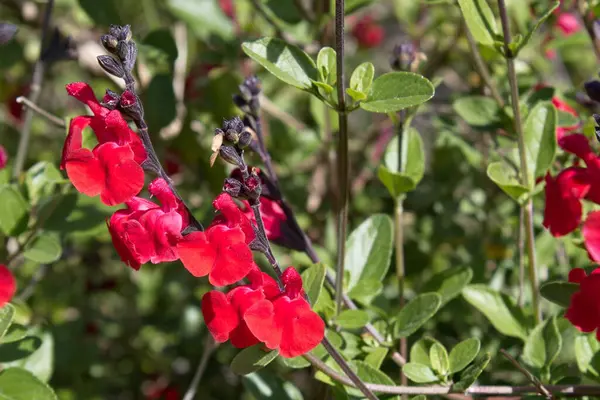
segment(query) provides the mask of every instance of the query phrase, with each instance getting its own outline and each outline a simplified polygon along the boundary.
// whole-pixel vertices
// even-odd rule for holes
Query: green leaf
[[[372,349],[365,358],[364,362],[372,366],[373,368],[380,369],[382,364],[386,357],[390,349],[383,347],[379,347]]]
[[[368,94],[373,82],[375,70],[373,64],[369,62],[364,62],[355,68],[351,76],[349,90],[354,91],[363,95],[364,97],[360,100],[367,98]]]
[[[594,334],[589,334],[576,337],[575,342],[575,354],[579,371],[583,373],[587,372],[591,362],[595,355],[600,349],[600,344],[597,340]]]
[[[527,338],[523,351],[523,359],[530,365],[537,368],[548,368],[559,354],[562,344],[562,339],[558,330],[555,317],[552,317],[547,320],[537,325]]]
[[[530,112],[524,124],[524,140],[527,154],[528,180],[532,189],[535,185],[535,178],[545,175],[553,161],[557,150],[556,130],[557,120],[557,113],[555,107],[550,103],[543,102],[536,105]]]
[[[28,204],[19,191],[16,185],[4,185],[0,187],[0,203],[3,207],[0,207],[0,230],[8,236],[17,236],[25,231],[27,227],[28,219],[29,215],[28,210]]]
[[[438,343],[434,343],[431,347],[429,357],[433,370],[439,374],[444,376],[448,373],[449,369],[449,363],[448,354],[444,346]]]
[[[347,241],[345,261],[346,270],[350,276],[346,283],[348,291],[355,287],[361,280],[382,280],[385,276],[389,268],[390,264],[393,242],[393,225],[390,217],[383,214],[375,214],[370,217],[355,229],[350,235]]]
[[[56,395],[49,386],[42,382],[29,372],[23,369],[14,367],[3,370],[0,374],[0,399],[5,400],[58,400]]]
[[[492,325],[501,333],[505,335],[526,340],[527,336],[527,331],[517,318],[514,304],[509,297],[494,290],[486,285],[480,284],[475,285],[470,285],[464,288],[462,292],[464,298],[473,306],[483,313]]]
[[[167,67],[166,71],[171,71],[178,54],[177,46],[171,33],[167,28],[162,28],[151,31],[144,39],[140,47],[140,52],[142,48],[146,48],[147,52],[146,56],[151,58],[154,63],[162,66],[163,64]]]
[[[526,195],[529,193],[529,189],[521,184],[514,170],[504,162],[500,161],[498,162],[494,162],[488,165],[487,174],[489,178],[514,200],[521,204],[526,199]]]
[[[35,375],[36,377],[44,382],[48,382],[52,376],[54,361],[54,341],[50,332],[43,332],[36,328],[29,332],[36,334],[42,342],[41,346],[31,354],[25,358],[5,364],[5,367],[19,367],[25,369]]]
[[[145,115],[148,126],[152,132],[157,132],[171,123],[176,117],[176,107],[177,101],[174,93],[173,84],[173,76],[168,73],[162,73],[154,76],[145,92]]]
[[[343,310],[335,319],[335,323],[343,329],[358,329],[364,327],[369,321],[369,316],[367,312],[363,310]]]
[[[378,168],[378,177],[386,187],[392,197],[396,198],[401,195],[410,191],[414,190],[423,177],[425,168],[425,161],[424,146],[419,132],[415,128],[411,128],[405,132],[402,142],[402,156],[400,157],[402,162],[401,169],[398,163],[399,159],[398,154],[398,139],[396,135],[388,145],[384,158],[384,163]]]
[[[14,317],[15,311],[14,307],[11,304],[7,303],[0,309],[0,339],[2,339],[7,332],[8,329],[11,325]]]
[[[570,113],[565,111],[557,110],[557,114],[558,118],[557,122],[557,126],[562,127],[572,127],[578,125],[579,121],[578,117]]]
[[[415,362],[421,364],[431,367],[431,362],[429,356],[430,348],[436,343],[442,345],[438,341],[431,337],[427,336],[422,338],[415,342],[411,348],[410,353],[410,358],[411,362]]]
[[[285,382],[280,379],[276,375],[264,373],[262,371],[244,376],[242,380],[244,386],[251,395],[257,400],[303,400],[303,397],[300,391],[290,382]]]
[[[425,78],[420,75],[409,72],[392,72],[382,75],[374,80],[368,98],[359,105],[366,111],[384,113],[395,112],[405,108],[418,105],[425,102],[434,96],[435,90],[432,84]]]
[[[86,13],[88,17],[98,25],[102,25],[106,27],[110,26],[112,24],[120,24],[119,14],[115,2],[111,0],[100,2],[96,0],[78,0],[80,7]]]
[[[416,331],[437,312],[441,304],[441,296],[436,293],[424,293],[418,295],[402,308],[398,314],[394,326],[394,339],[407,337]]]
[[[38,202],[41,197],[47,195],[51,195],[57,183],[69,182],[63,178],[60,172],[52,163],[41,161],[29,168],[25,176],[25,183],[29,197],[34,204]]]
[[[262,369],[275,359],[279,354],[277,350],[272,350],[267,352],[263,350],[264,344],[260,343],[242,350],[233,358],[231,365],[231,370],[238,375],[247,375]]]
[[[386,385],[395,385],[394,381],[388,376],[380,370],[373,367],[366,362],[354,360],[349,363],[353,370],[363,382]],[[347,391],[350,396],[357,397],[361,399],[365,396],[357,389],[348,387]],[[388,399],[392,400],[399,400],[399,396],[395,396]]]
[[[565,308],[569,308],[571,296],[579,290],[579,286],[578,284],[565,281],[551,281],[543,284],[540,288],[540,293],[545,299]]]
[[[449,358],[449,372],[453,374],[462,370],[468,366],[475,358],[479,352],[480,348],[480,341],[476,338],[470,338],[459,343],[450,351]]]
[[[433,370],[426,365],[421,364],[413,362],[409,362],[404,365],[402,369],[407,378],[416,383],[431,383],[436,382],[440,379],[436,375]]]
[[[42,342],[40,338],[33,336],[28,336],[24,338],[13,342],[0,344],[0,363],[4,363],[22,359],[23,358],[27,357],[37,350],[42,344]]]
[[[285,22],[292,25],[297,24],[303,21],[302,15],[297,8],[294,0],[267,0],[266,5],[273,13],[276,17]]]
[[[383,289],[383,283],[378,280],[369,279],[360,280],[348,293],[348,296],[353,299],[358,301],[363,304],[367,305],[371,303],[375,297],[381,293]]]
[[[518,54],[523,47],[527,45],[535,31],[540,27],[543,22],[551,16],[553,11],[560,6],[560,2],[555,0],[550,6],[542,15],[536,22],[534,25],[525,35],[519,42],[516,50],[514,56]]]
[[[281,80],[300,89],[309,90],[312,85],[312,81],[318,81],[318,70],[313,60],[304,52],[300,48],[288,44],[282,40],[274,38],[265,37],[254,41],[242,43],[242,50],[251,58],[260,64],[271,73]]]
[[[358,91],[351,88],[347,88],[346,91],[346,92],[355,102],[359,102],[367,98],[367,95],[364,93]]]
[[[335,85],[337,77],[336,54],[335,50],[330,47],[323,47],[319,52],[317,58],[317,66],[322,82],[326,83],[332,86]]]
[[[319,263],[313,265],[307,269],[302,273],[302,280],[304,289],[310,301],[310,304],[314,305],[318,299],[324,284],[325,277],[326,273],[326,267],[323,263]]]
[[[456,113],[470,125],[474,127],[489,127],[500,122],[500,108],[494,100],[488,97],[482,96],[467,96],[465,97],[461,97],[453,102],[453,107]]]
[[[23,254],[25,258],[38,263],[46,264],[51,263],[59,259],[62,253],[62,248],[58,238],[55,234],[47,233],[44,232],[37,235],[37,236],[31,243],[27,245]]]
[[[208,39],[211,33],[215,33],[224,38],[234,38],[234,27],[232,22],[223,12],[215,0],[168,0],[167,4],[172,13],[177,17],[187,23],[196,36],[202,39]]]
[[[477,42],[489,46],[493,46],[497,29],[493,13],[486,0],[458,0],[459,5],[466,22],[468,28]]]
[[[442,306],[460,294],[463,288],[471,282],[473,274],[471,268],[465,267],[453,267],[435,275],[423,286],[422,291],[425,292],[436,292],[442,297]]]
[[[28,331],[26,327],[20,324],[13,323],[15,324],[11,324],[3,338],[0,334],[0,343],[7,343],[16,341],[21,339],[27,336]],[[1,333],[1,328],[0,331]]]
[[[475,362],[462,373],[459,381],[452,385],[452,391],[458,391],[463,392],[467,390],[470,386],[474,384],[479,376],[487,366],[491,359],[491,353],[486,353],[478,358]]]

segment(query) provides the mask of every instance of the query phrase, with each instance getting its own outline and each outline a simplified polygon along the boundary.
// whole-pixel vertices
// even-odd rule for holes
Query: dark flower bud
[[[250,131],[246,129],[240,134],[238,139],[238,143],[237,143],[239,148],[243,149],[250,145],[252,141],[252,135]]]
[[[120,99],[119,107],[122,112],[130,117],[135,121],[139,121],[143,119],[143,111],[136,95],[127,89],[121,96]]]
[[[119,42],[118,42],[117,38],[111,35],[103,35],[101,38],[101,42],[104,48],[111,53],[116,53]]]
[[[243,84],[240,86],[240,90],[245,97],[255,97],[259,95],[262,89],[261,81],[255,76],[250,76],[244,80]]]
[[[392,69],[399,71],[410,71],[412,65],[416,58],[416,51],[414,45],[410,43],[403,43],[394,47],[393,54],[390,62]]]
[[[232,98],[234,103],[242,112],[247,113],[251,111],[249,103],[244,97],[238,94],[234,94]]]
[[[222,127],[223,131],[227,132],[230,131],[234,131],[238,133],[241,133],[244,129],[244,124],[242,120],[238,117],[229,120],[225,120],[223,123]]]
[[[17,26],[9,23],[4,22],[0,22],[0,45],[3,45],[9,42],[15,35],[18,29]]]
[[[237,150],[233,146],[222,145],[219,150],[219,156],[225,161],[239,168],[241,168],[243,164],[243,161]]]
[[[63,60],[73,60],[77,58],[77,49],[71,37],[66,37],[62,35],[58,28],[55,28],[48,44],[44,49],[41,55],[43,61],[48,63]]]
[[[596,123],[595,130],[596,139],[600,142],[600,115],[598,114],[594,114],[593,116]]]
[[[131,32],[130,25],[121,26],[117,25],[110,25],[109,30],[109,34],[116,38],[117,40],[122,41],[129,41],[131,38]]]
[[[598,19],[596,19],[593,24],[593,30],[595,39],[596,38],[600,37],[600,20]]]
[[[258,174],[259,171],[255,169],[252,169],[250,176],[245,180],[244,195],[250,202],[252,204],[258,204],[259,200],[262,190],[262,182]]]
[[[111,110],[113,110],[117,108],[119,104],[120,96],[115,92],[109,89],[106,89],[106,92],[102,100],[101,104],[105,107]]]
[[[119,58],[123,63],[123,65],[126,71],[131,71],[136,61],[137,55],[137,48],[135,43],[131,41],[129,42],[121,41],[118,46],[117,54]]]
[[[236,131],[232,129],[228,129],[224,134],[224,139],[228,142],[232,144],[237,144],[240,134]]]
[[[589,81],[584,84],[585,90],[588,95],[591,99],[595,101],[600,102],[600,81]]]
[[[123,78],[125,72],[121,63],[111,56],[107,55],[102,55],[97,57],[98,62],[100,65],[106,72],[119,78]]]
[[[242,183],[238,180],[234,178],[226,178],[224,183],[223,190],[223,191],[227,193],[231,196],[235,198],[239,197],[242,190]]]

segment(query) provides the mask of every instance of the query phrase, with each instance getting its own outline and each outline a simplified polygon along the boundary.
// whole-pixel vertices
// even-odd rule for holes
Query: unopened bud
[[[135,121],[139,121],[143,119],[143,111],[141,107],[137,97],[133,92],[127,90],[121,95],[120,100],[119,107],[122,112],[130,117]]]
[[[227,132],[230,131],[234,131],[238,133],[241,133],[244,129],[244,124],[242,120],[238,117],[229,120],[225,120],[223,123],[222,127],[223,131]]]
[[[119,78],[123,78],[125,72],[122,65],[116,60],[112,56],[106,55],[102,55],[97,57],[98,63],[106,72]]]
[[[233,144],[237,144],[239,139],[240,133],[232,129],[230,129],[226,131],[224,135],[224,138],[228,143]]]
[[[594,114],[593,116],[596,123],[595,130],[595,134],[596,138],[600,143],[600,115],[598,114]]]
[[[123,63],[123,65],[126,71],[131,71],[136,62],[137,54],[137,48],[135,43],[131,41],[128,42],[122,41],[118,45],[117,54],[119,58]]]
[[[239,148],[243,149],[249,146],[252,141],[253,137],[252,133],[249,130],[249,128],[246,128],[239,136],[238,143],[237,143]]]
[[[600,81],[589,81],[584,84],[584,87],[586,92],[590,98],[591,99],[597,102],[600,102]]]
[[[219,156],[225,161],[239,168],[243,167],[243,160],[234,147],[225,145],[220,147],[219,152]]]
[[[0,45],[3,45],[9,42],[15,35],[18,29],[17,26],[9,23],[4,22],[0,22]]]
[[[120,100],[120,96],[115,92],[109,89],[107,89],[105,94],[102,100],[101,104],[105,107],[111,110],[113,110],[117,108]]]
[[[110,52],[112,53],[116,53],[119,42],[118,42],[117,38],[111,35],[103,35],[101,38],[101,42],[105,49]]]
[[[250,175],[245,181],[244,189],[244,193],[245,197],[249,200],[251,204],[258,204],[259,200],[262,190],[262,182],[258,174],[259,171],[253,168]]]
[[[131,32],[130,25],[121,26],[119,25],[110,25],[109,30],[109,34],[116,38],[119,41],[129,41],[131,38]]]
[[[234,178],[226,178],[224,182],[223,191],[227,193],[231,196],[235,198],[239,198],[241,191],[242,193],[242,183],[238,180]]]

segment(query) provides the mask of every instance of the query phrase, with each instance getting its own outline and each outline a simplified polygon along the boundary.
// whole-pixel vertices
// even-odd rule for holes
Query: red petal
[[[237,348],[244,348],[252,346],[259,343],[261,341],[255,337],[249,329],[245,321],[242,320],[236,328],[231,332],[229,337],[232,345]]]
[[[205,294],[202,299],[201,307],[205,322],[209,330],[217,342],[221,343],[225,342],[229,338],[229,334],[237,327],[240,321],[239,317],[235,309],[229,302],[226,296],[222,292],[212,291]]]
[[[151,195],[155,196],[160,202],[163,206],[163,209],[165,212],[175,210],[178,208],[179,204],[177,199],[170,188],[167,182],[162,178],[157,178],[150,183],[148,189]]]
[[[596,329],[598,325],[597,310],[592,310],[593,306],[589,302],[590,299],[586,298],[583,292],[578,292],[572,295],[570,305],[565,314],[565,318],[569,320],[576,328],[583,332],[591,332]]]
[[[104,190],[105,184],[105,173],[100,163],[94,156],[92,152],[87,149],[81,149],[71,153],[70,158],[65,164],[65,168],[68,176],[74,186],[79,192],[92,197],[98,195]]]
[[[579,225],[581,221],[582,211],[582,206],[580,201],[573,193],[573,188],[577,188],[576,193],[582,189],[577,185],[570,186],[572,181],[568,180],[569,175],[565,175],[563,180],[560,175],[555,180],[548,174],[545,179],[546,181],[545,193],[546,197],[544,215],[543,226],[547,228],[553,236],[557,237],[566,235],[576,229]]]
[[[274,314],[274,306],[269,300],[261,300],[248,309],[243,315],[244,320],[252,333],[259,341],[264,342],[267,347],[271,349],[275,349],[278,348],[281,341],[282,332],[281,327],[275,325]]]
[[[83,82],[75,82],[66,85],[66,88],[69,95],[74,97],[81,102],[87,105],[92,111],[96,115],[106,115],[109,110],[101,106],[96,98],[92,89],[87,83]]]
[[[151,230],[156,249],[156,253],[151,259],[152,262],[156,264],[162,262],[169,262],[177,260],[179,258],[177,253],[176,246],[177,242],[181,239],[182,220],[181,216],[175,212],[168,212],[170,213],[165,213],[158,218]],[[162,211],[157,210],[157,212],[162,213]]]
[[[584,160],[589,157],[592,153],[587,137],[582,134],[571,134],[562,137],[559,142],[560,147],[566,151],[571,153]]]
[[[218,287],[232,284],[244,278],[252,269],[254,264],[251,249],[244,243],[238,243],[223,247],[218,247],[218,252],[214,267],[209,275],[209,282],[213,285]]]
[[[597,262],[600,262],[600,211],[595,211],[588,214],[587,218],[583,225],[582,232],[584,240],[585,246],[591,259]]]
[[[4,265],[0,263],[0,307],[3,307],[6,303],[10,301],[14,295],[16,291],[16,281],[10,270]]]
[[[282,332],[281,342],[279,346],[280,355],[285,358],[292,358],[307,353],[318,345],[323,340],[325,329],[325,324],[318,314],[311,310],[309,304],[302,298],[298,298],[290,301],[286,296],[274,301],[276,324],[283,327]]]
[[[81,116],[73,118],[70,123],[68,135],[67,136],[63,148],[61,161],[60,168],[65,169],[66,162],[70,154],[74,151],[82,148],[82,132],[90,123],[92,117]]]
[[[100,145],[93,150],[107,172],[105,180],[106,182],[105,190],[101,193],[101,200],[106,204],[110,206],[124,202],[130,199],[139,193],[142,189],[144,185],[144,172],[141,166],[133,160],[133,152],[129,146],[119,146],[111,141]]]
[[[283,273],[281,277],[285,289],[285,293],[289,298],[293,299],[303,294],[302,279],[299,273],[295,269],[294,267],[288,267]]]
[[[587,276],[585,270],[581,268],[576,268],[569,271],[568,277],[568,281],[572,283],[581,283]]]
[[[207,276],[213,268],[217,255],[216,251],[207,240],[204,232],[193,232],[184,237],[177,245],[177,250],[180,258],[186,269],[195,277]]]

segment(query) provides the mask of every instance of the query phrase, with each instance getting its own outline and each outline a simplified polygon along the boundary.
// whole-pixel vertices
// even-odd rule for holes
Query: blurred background
[[[269,148],[285,195],[327,266],[335,262],[335,211],[338,194],[333,167],[337,117],[311,96],[281,82],[247,58],[239,45],[246,40],[281,34],[313,55],[334,39],[329,1],[267,0],[55,0],[47,42],[40,43],[46,1],[0,0],[0,20],[19,26],[15,39],[0,49],[0,142],[8,156],[8,165],[0,171],[0,182],[8,182],[26,112],[15,98],[30,94],[33,69],[43,45],[46,66],[37,105],[65,121],[88,112],[65,92],[67,82],[87,81],[100,99],[107,88],[118,91],[124,87],[103,72],[95,57],[105,53],[98,40],[111,24],[130,24],[139,50],[138,62],[134,70],[154,145],[164,165],[198,219],[207,225],[213,217],[211,204],[229,170],[221,161],[209,167],[212,133],[225,119],[240,114],[231,100],[244,78],[256,73],[263,83],[262,115]],[[44,266],[25,260],[18,270],[19,294],[17,299],[19,323],[36,326],[44,337],[38,360],[24,360],[48,378],[61,399],[179,399],[187,389],[205,346],[206,331],[200,310],[200,297],[211,288],[205,279],[195,279],[177,263],[145,266],[137,273],[120,262],[104,223],[114,210],[94,198],[82,197],[67,183],[59,192],[58,207],[42,228],[59,236],[63,254],[58,261]],[[432,275],[452,267],[469,266],[474,270],[474,280],[517,294],[518,207],[484,175],[494,141],[505,140],[503,122],[479,127],[467,123],[469,113],[452,105],[459,96],[484,93],[482,79],[475,71],[459,8],[451,0],[348,0],[346,62],[349,71],[362,62],[373,61],[378,75],[391,70],[390,63],[395,45],[411,42],[426,56],[418,71],[438,84],[435,97],[422,108],[414,123],[425,142],[427,164],[424,181],[406,199],[404,216],[408,298],[418,292]],[[570,2],[565,1],[561,12],[552,16],[521,55],[518,65],[519,83],[526,89],[541,83],[557,88],[552,94],[574,108],[589,131],[588,113],[575,101],[584,81],[595,76],[597,67],[591,42],[578,15],[569,13]],[[251,380],[234,375],[227,366],[238,350],[224,344],[213,354],[199,389],[199,399],[325,399],[325,386],[311,379],[311,369],[294,370],[277,361]],[[350,223],[352,229],[374,213],[393,214],[393,202],[375,171],[395,130],[388,116],[357,111],[351,114],[350,140],[352,185]],[[446,306],[421,330],[448,345],[471,336],[484,337],[487,348],[509,347],[514,339],[502,337],[460,297]],[[588,263],[585,252],[573,251],[576,245],[557,241],[540,228],[537,243],[543,281],[552,276],[564,276],[569,267]],[[25,168],[44,160],[58,166],[66,130],[36,114],[31,123],[32,135]],[[508,0],[514,32],[523,32],[548,1]],[[373,307],[383,315],[397,311],[397,291],[392,267],[383,293],[375,299]],[[504,59],[485,48],[480,49],[504,97],[508,93]],[[522,379],[499,358],[480,379],[495,383]],[[276,247],[280,264],[304,267],[311,263],[305,255]],[[256,380],[287,382],[277,397],[262,395]],[[321,23],[308,22],[299,5],[321,18]],[[386,361],[382,369],[397,378],[398,367]],[[260,167],[259,158],[252,154],[248,161]],[[536,198],[536,208],[541,211],[542,202]],[[538,227],[543,214],[536,213]],[[354,339],[364,340],[357,331]]]

